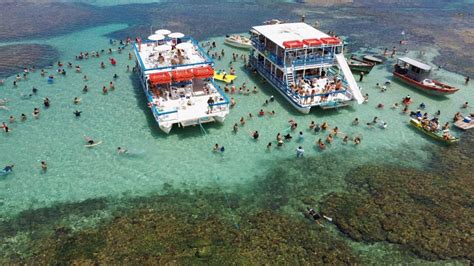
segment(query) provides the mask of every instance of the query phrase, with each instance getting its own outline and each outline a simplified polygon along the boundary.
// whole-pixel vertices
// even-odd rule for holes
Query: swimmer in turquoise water
[[[2,171],[5,173],[9,173],[13,171],[13,167],[15,166],[13,163],[12,165],[8,165],[4,167]]]
[[[125,148],[119,147],[117,149],[117,153],[120,154],[124,154],[128,152],[129,151]]]

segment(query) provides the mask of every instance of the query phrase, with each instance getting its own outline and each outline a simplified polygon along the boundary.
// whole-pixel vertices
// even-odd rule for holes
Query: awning
[[[329,45],[333,45],[340,44],[342,43],[340,39],[336,37],[325,37],[327,38],[322,38],[320,39],[324,44]]]
[[[287,41],[283,42],[283,46],[286,48],[302,48],[304,46],[303,42],[302,42],[298,40],[294,40],[290,41]]]
[[[210,66],[206,66],[208,67],[203,67],[195,68],[193,69],[193,73],[195,78],[209,78],[214,76],[214,69]]]
[[[148,39],[154,41],[159,41],[165,39],[165,36],[158,34],[153,34],[149,36],[148,35]]]
[[[176,70],[172,72],[172,77],[173,81],[179,82],[184,81],[191,80],[194,76],[193,71],[190,69],[186,69],[184,70]]]
[[[404,62],[408,64],[416,67],[426,71],[430,71],[431,70],[431,66],[428,65],[410,58],[406,57],[400,57],[402,58],[398,58],[398,60]]]
[[[152,84],[166,84],[171,83],[171,76],[169,72],[164,72],[160,73],[149,74],[149,79]]]
[[[319,39],[306,39],[302,41],[304,42],[303,43],[308,46],[312,47],[316,46],[320,46],[324,43]]]

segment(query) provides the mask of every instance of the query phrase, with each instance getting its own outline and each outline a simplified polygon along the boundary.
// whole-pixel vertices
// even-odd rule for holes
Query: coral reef
[[[279,211],[260,210],[239,215],[238,222],[230,212],[239,213],[239,208],[232,211],[222,207],[225,199],[220,194],[202,194],[194,195],[178,193],[173,195],[137,198],[125,203],[122,209],[115,210],[115,215],[112,219],[97,226],[75,232],[58,223],[52,228],[43,228],[46,236],[28,239],[31,244],[29,255],[19,254],[16,249],[10,248],[9,254],[5,254],[5,248],[0,259],[1,263],[78,264],[92,264],[96,263],[117,264],[124,263],[128,264],[177,263],[182,264],[197,263],[224,264],[230,261],[241,264],[288,263],[303,264],[337,264],[358,263],[358,258],[351,253],[351,249],[341,240],[336,240],[321,227],[304,219],[294,219]]]
[[[322,200],[322,212],[333,217],[335,222],[341,231],[358,241],[386,241],[399,244],[411,250],[423,258],[431,260],[444,259],[461,259],[474,261],[473,245],[474,211],[473,207],[474,183],[471,169],[474,164],[474,155],[471,148],[474,143],[471,133],[466,133],[463,138],[464,144],[439,152],[431,167],[425,171],[381,166],[365,166],[357,169],[347,176],[347,180],[350,185],[349,192],[331,193]]]
[[[34,66],[38,69],[52,64],[58,57],[58,53],[56,49],[48,45],[32,44],[17,44],[13,45],[8,45],[0,46],[0,58],[3,58],[0,62],[0,78],[7,77],[19,73],[23,71],[23,67],[30,67]]]

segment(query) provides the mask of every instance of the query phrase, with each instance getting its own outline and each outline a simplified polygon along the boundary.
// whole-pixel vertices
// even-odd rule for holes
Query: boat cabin
[[[426,64],[407,57],[400,57],[402,58],[398,58],[397,63],[395,66],[395,72],[408,77],[413,80],[420,82],[424,80],[429,78],[430,72],[432,67]]]

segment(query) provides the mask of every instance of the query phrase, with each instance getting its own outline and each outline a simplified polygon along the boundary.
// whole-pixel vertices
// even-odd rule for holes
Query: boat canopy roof
[[[202,67],[194,68],[193,70],[193,74],[195,78],[209,78],[214,76],[214,69],[210,66],[205,66],[207,67]]]
[[[426,71],[430,71],[432,67],[426,64],[415,60],[407,57],[400,57],[402,58],[398,58],[398,60],[403,62],[421,69]]]
[[[305,23],[285,23],[281,24],[267,25],[258,26],[254,26],[251,31],[253,32],[257,32],[273,42],[282,48],[286,48],[284,43],[288,41],[302,41],[306,39],[314,39],[329,38],[330,36],[325,33],[320,31]]]

